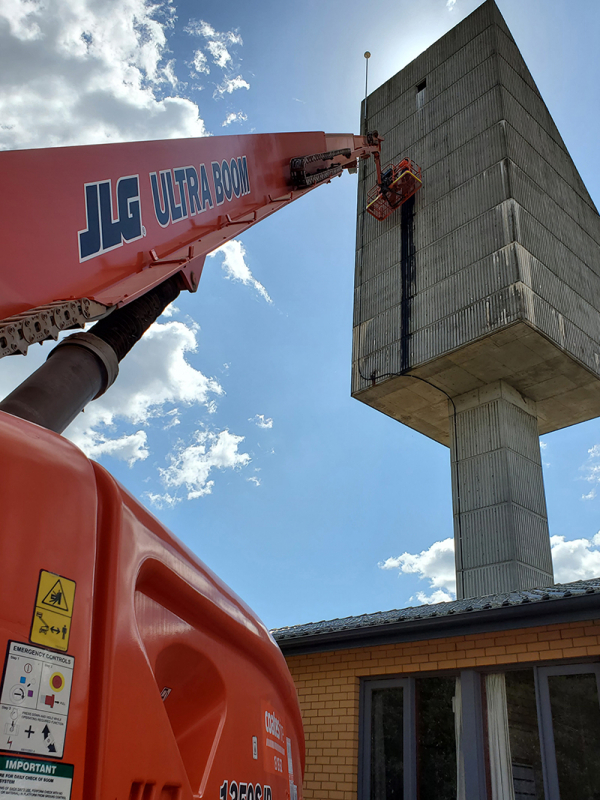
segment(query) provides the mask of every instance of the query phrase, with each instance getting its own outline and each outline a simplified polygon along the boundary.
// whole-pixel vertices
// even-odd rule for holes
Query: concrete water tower
[[[366,127],[383,135],[382,161],[397,162],[408,156],[422,168],[423,187],[383,223],[365,212],[366,194],[375,182],[374,165],[364,161],[360,169],[354,319],[352,394],[355,398],[450,447],[458,598],[553,584],[553,574],[538,436],[600,415],[600,218],[496,4],[489,0],[369,97],[366,104]]]

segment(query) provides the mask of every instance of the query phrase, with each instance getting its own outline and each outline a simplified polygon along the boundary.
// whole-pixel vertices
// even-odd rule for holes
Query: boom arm
[[[356,168],[357,160],[379,152],[381,142],[376,134],[366,136],[309,132],[217,137],[5,152],[0,153],[2,242],[0,282],[0,356],[26,352],[29,344],[57,337],[61,330],[81,326],[139,298],[178,272],[186,289],[196,291],[206,254],[347,168]]]

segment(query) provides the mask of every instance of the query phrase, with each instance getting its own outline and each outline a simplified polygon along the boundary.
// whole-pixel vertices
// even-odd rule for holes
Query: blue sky
[[[198,293],[183,296],[122,365],[120,378],[109,394],[88,409],[68,434],[103,464],[259,613],[270,627],[389,609],[452,595],[450,476],[448,450],[352,399],[349,390],[356,198],[356,177],[344,175],[256,226],[224,252],[208,258]],[[375,89],[478,6],[477,0],[280,2],[177,2],[150,7],[141,0],[16,1],[0,5],[0,149],[196,135],[301,130],[359,132],[359,106],[364,92],[364,50],[371,50],[369,89]],[[499,0],[500,7],[595,202],[600,204],[600,157],[597,144],[600,102],[598,46],[600,6],[595,0]],[[545,482],[557,577],[565,581],[600,574],[600,493],[600,422],[594,421],[544,437]],[[0,393],[5,393],[44,359],[49,345],[33,348],[27,359],[8,359],[0,365]]]

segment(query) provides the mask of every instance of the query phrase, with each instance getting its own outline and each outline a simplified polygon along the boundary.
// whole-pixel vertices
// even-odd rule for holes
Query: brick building
[[[600,579],[536,590],[528,590],[284,628],[272,632],[284,654],[298,690],[306,737],[306,765],[304,791],[305,800],[457,800],[594,800],[600,796],[600,710],[598,686],[600,675]]]

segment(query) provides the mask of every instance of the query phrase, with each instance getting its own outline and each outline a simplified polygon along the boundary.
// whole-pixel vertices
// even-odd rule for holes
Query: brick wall
[[[582,659],[600,655],[600,620],[438,639],[287,657],[287,662],[296,685],[302,711],[306,741],[306,762],[304,793],[305,800],[355,800],[357,791],[358,749],[359,679],[363,677],[473,668],[525,664],[561,659]]]

